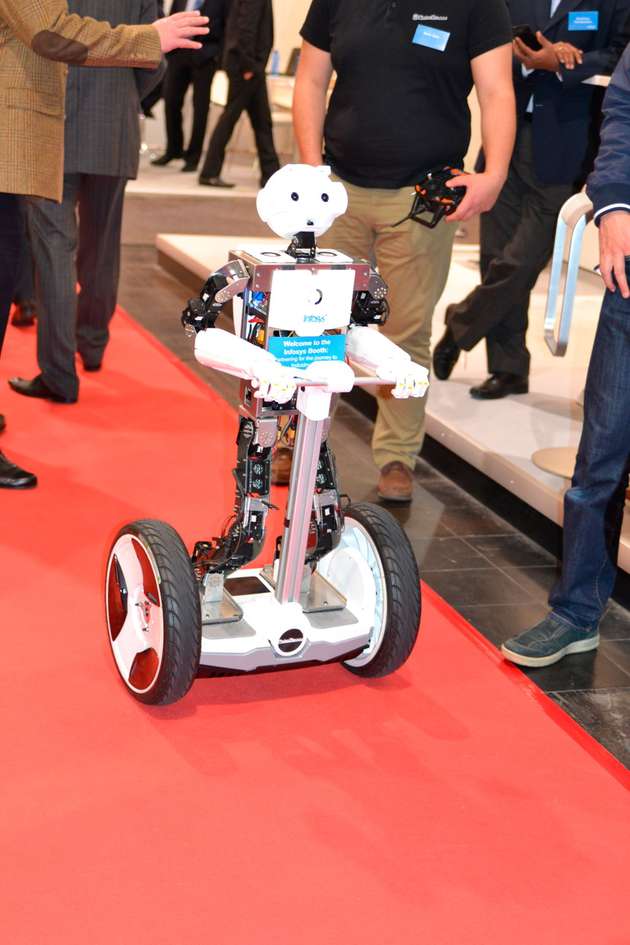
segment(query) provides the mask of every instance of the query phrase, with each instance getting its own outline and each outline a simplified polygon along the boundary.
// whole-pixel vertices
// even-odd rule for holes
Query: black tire
[[[421,602],[420,579],[416,560],[409,539],[400,525],[388,511],[371,503],[357,503],[349,507],[345,512],[346,527],[351,526],[353,519],[360,524],[370,537],[380,561],[385,581],[387,612],[381,643],[369,661],[357,666],[348,661],[342,663],[349,671],[359,676],[370,678],[384,677],[394,672],[402,666],[411,654],[418,634],[421,614]]]
[[[114,654],[115,663],[128,691],[142,703],[154,705],[166,705],[176,702],[188,692],[199,670],[202,631],[199,587],[192,568],[190,557],[179,534],[167,523],[157,520],[138,520],[123,527],[117,535],[109,555],[106,592],[106,611],[110,646],[116,638],[112,626],[115,621],[117,608],[126,606],[124,593],[115,598],[121,587],[121,567],[115,563],[114,551],[119,540],[128,535],[135,539],[134,548],[140,547],[146,553],[153,571],[147,578],[143,567],[144,593],[148,594],[146,586],[156,576],[161,615],[163,645],[160,665],[151,681],[149,670],[147,687],[143,690],[133,686],[131,680],[133,669],[126,679]]]

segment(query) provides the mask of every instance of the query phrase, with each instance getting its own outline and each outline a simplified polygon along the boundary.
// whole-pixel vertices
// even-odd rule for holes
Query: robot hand
[[[222,306],[208,305],[201,299],[191,299],[182,313],[181,318],[181,322],[187,333],[192,335],[213,327],[220,312]]]
[[[274,358],[265,363],[259,363],[252,366],[251,375],[251,385],[256,389],[255,398],[274,402],[280,404],[288,403],[295,393],[298,382],[291,371],[286,368]]]
[[[409,359],[390,358],[376,368],[376,375],[384,380],[395,382],[392,391],[392,396],[397,399],[407,399],[411,397],[424,397],[429,385],[427,369],[413,362]]]

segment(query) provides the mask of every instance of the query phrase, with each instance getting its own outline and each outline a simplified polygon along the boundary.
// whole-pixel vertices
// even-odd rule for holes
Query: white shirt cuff
[[[610,212],[617,210],[622,210],[630,213],[630,205],[623,203],[615,203],[604,207],[599,209],[594,215],[594,219],[596,220],[604,214]]]

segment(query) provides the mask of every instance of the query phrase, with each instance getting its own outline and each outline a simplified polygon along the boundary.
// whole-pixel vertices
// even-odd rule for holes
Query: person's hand
[[[626,257],[630,257],[630,212],[624,211],[614,211],[604,215],[599,226],[600,260],[600,273],[608,290],[614,293],[618,285],[623,298],[630,298],[630,290],[626,276]]]
[[[554,44],[554,50],[560,64],[565,68],[569,70],[574,69],[576,65],[581,65],[583,61],[583,51],[568,42],[559,42]]]
[[[200,16],[198,12],[181,12],[157,20],[152,24],[158,33],[162,52],[166,53],[178,48],[201,49],[201,43],[192,40],[191,37],[209,34],[209,17]]]
[[[513,51],[517,58],[525,68],[532,70],[542,70],[546,71],[557,72],[559,68],[559,59],[556,50],[555,45],[548,40],[539,30],[535,35],[542,48],[536,51],[527,46],[519,37],[515,37],[513,41]]]
[[[243,73],[243,78],[247,81],[251,80],[254,76],[254,72],[250,71]]]
[[[447,182],[447,187],[466,187],[466,194],[455,212],[445,217],[447,222],[460,222],[468,220],[475,215],[489,210],[493,207],[504,184],[504,177],[485,172],[477,174],[464,174],[458,175]]]

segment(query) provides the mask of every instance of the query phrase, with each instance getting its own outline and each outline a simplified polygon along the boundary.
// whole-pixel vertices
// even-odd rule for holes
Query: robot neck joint
[[[313,232],[301,231],[295,235],[286,251],[288,255],[292,256],[298,261],[313,261],[316,257],[316,246],[315,235]]]

